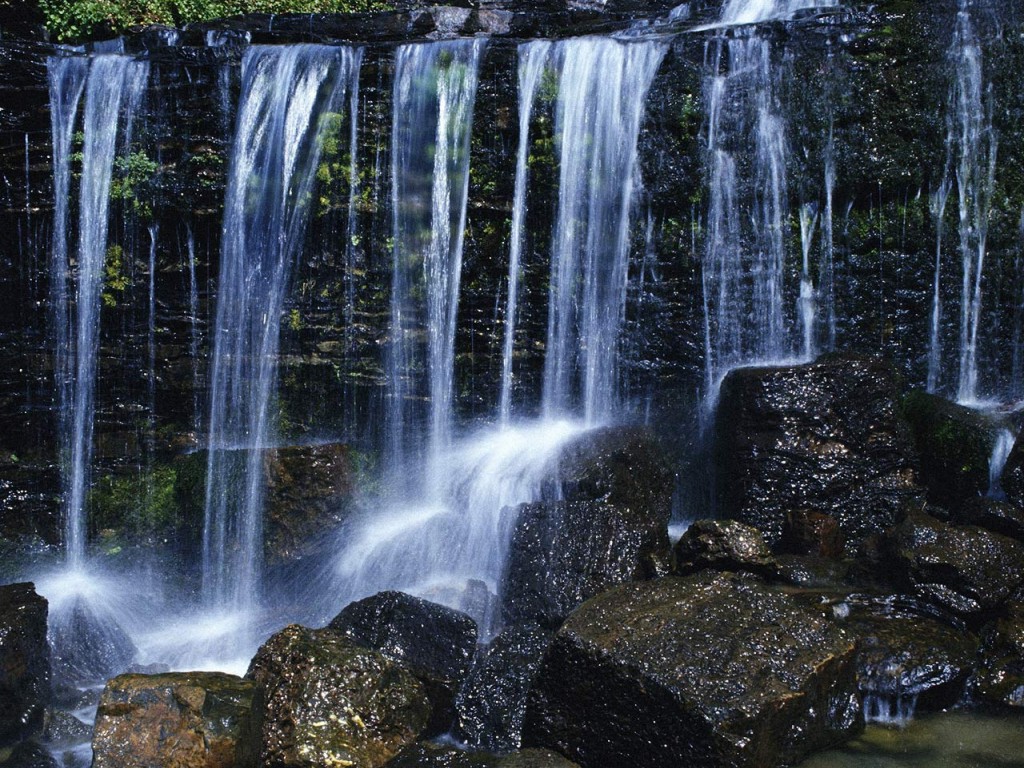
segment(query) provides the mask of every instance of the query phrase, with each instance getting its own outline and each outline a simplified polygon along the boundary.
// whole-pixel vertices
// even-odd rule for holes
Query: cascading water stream
[[[52,110],[55,180],[58,204],[54,238],[52,294],[57,361],[56,368],[62,462],[66,467],[64,483],[65,550],[67,564],[73,569],[83,567],[86,553],[86,503],[92,459],[99,332],[100,301],[108,241],[110,193],[120,124],[125,135],[148,78],[148,63],[119,55],[99,55],[88,60],[54,57],[48,61]],[[78,104],[84,95],[82,166],[73,290],[69,291],[72,274],[67,238],[68,211],[66,202],[70,189],[70,140]],[[73,297],[74,316],[66,310]]]
[[[815,230],[818,220],[818,215],[812,204],[805,204],[800,211],[802,266],[798,307],[803,337],[802,358],[807,361],[813,360],[815,353],[815,325],[817,310],[816,293],[810,269],[810,255]]]
[[[939,383],[939,372],[941,361],[941,321],[942,313],[941,290],[941,276],[943,245],[945,230],[945,217],[949,194],[951,189],[951,182],[947,174],[931,199],[931,208],[936,230],[936,251],[934,273],[932,306],[930,322],[930,337],[927,380],[927,392],[935,393]]]
[[[510,422],[512,410],[513,358],[519,296],[519,287],[527,205],[526,201],[529,173],[529,131],[536,95],[552,44],[550,41],[534,41],[520,45],[518,49],[519,61],[518,77],[519,87],[519,132],[512,221],[507,304],[506,304],[501,386],[499,410],[500,423],[506,425]]]
[[[242,93],[234,139],[225,210],[219,291],[214,329],[203,552],[204,593],[209,606],[244,611],[258,604],[262,557],[262,523],[264,487],[263,454],[277,436],[272,404],[275,391],[281,315],[293,265],[298,256],[308,221],[311,192],[320,155],[325,122],[318,118],[324,112],[343,111],[346,89],[360,60],[357,49],[298,44],[284,47],[254,46],[246,51],[242,66]]]
[[[647,92],[666,51],[658,42],[623,43],[607,38],[582,38],[558,43],[554,54],[561,70],[555,124],[560,168],[557,214],[552,253],[542,411],[550,419],[581,409],[586,424],[596,424],[610,417],[617,401],[618,347],[625,312],[630,246],[630,216],[637,185],[637,142]]]
[[[393,269],[391,311],[391,340],[387,357],[389,436],[389,453],[395,474],[405,474],[404,463],[411,449],[410,428],[418,423],[411,399],[427,396],[428,463],[436,462],[451,440],[453,397],[454,344],[461,278],[463,241],[467,211],[470,140],[480,60],[486,41],[477,39],[401,46],[396,54],[392,140]],[[422,326],[426,334],[425,351],[417,340]]]
[[[989,466],[989,486],[987,492],[988,498],[1004,499],[1005,495],[1001,486],[1002,475],[1016,440],[1015,434],[1007,429],[1001,429],[997,434],[990,459]]]

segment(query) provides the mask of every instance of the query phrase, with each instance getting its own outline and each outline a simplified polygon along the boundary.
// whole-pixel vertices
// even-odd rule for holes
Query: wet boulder
[[[966,502],[952,513],[952,521],[957,524],[977,526],[999,534],[1013,538],[1019,541],[1024,541],[1024,509],[1008,502],[987,498],[976,498]]]
[[[104,607],[98,607],[85,599],[75,598],[71,603],[63,606],[51,615],[54,677],[66,682],[90,684],[102,681],[127,669],[133,662],[137,653],[134,643],[119,623],[119,617]]]
[[[916,457],[909,431],[897,407],[897,376],[892,366],[877,359],[825,356],[813,364],[773,368],[743,368],[728,373],[721,386],[716,424],[716,468],[721,516],[739,520],[762,530],[769,545],[775,547],[782,537],[788,511],[809,510],[833,517],[843,533],[847,555],[855,553],[859,542],[870,534],[882,532],[900,520],[905,502],[923,496],[915,475]]]
[[[567,501],[552,503],[532,503],[521,506],[513,536],[501,590],[502,614],[505,624],[537,623],[556,629],[568,614],[587,599],[617,584],[657,576],[668,560],[667,516],[652,517],[646,508],[592,501]]]
[[[62,766],[45,747],[33,741],[29,741],[21,743],[14,747],[6,760],[0,764],[5,768],[70,768],[70,766]]]
[[[811,510],[794,510],[787,513],[778,549],[785,553],[835,559],[843,557],[845,551],[843,534],[835,517]]]
[[[349,605],[332,620],[329,627],[340,632],[359,645],[378,651],[384,656],[405,666],[421,681],[432,706],[431,733],[441,733],[448,730],[454,718],[454,699],[471,666],[477,646],[477,626],[471,617],[450,608],[399,592],[386,591]]]
[[[457,717],[457,733],[459,738],[474,748],[499,751],[507,751],[520,747],[528,692],[552,637],[551,632],[536,625],[506,626],[487,648],[479,653],[456,701]]]
[[[917,594],[953,613],[969,619],[980,619],[996,610],[1011,597],[1024,581],[1024,544],[982,528],[947,524],[921,511],[914,511],[888,535],[887,546],[897,578]]]
[[[43,725],[44,711],[51,698],[51,667],[50,650],[47,640],[48,602],[37,593],[30,582],[0,586],[0,747],[12,744],[39,732]]]
[[[974,698],[989,704],[1024,709],[1024,603],[1014,602],[1008,605],[1004,614],[982,630],[982,640],[978,667],[968,686]]]
[[[1000,479],[1000,485],[1007,501],[1024,508],[1024,433],[1015,442],[1009,454]]]
[[[809,753],[845,741],[864,726],[855,681],[856,642],[852,634],[833,623],[821,610],[804,606],[752,576],[704,573],[684,578],[673,577],[619,586],[583,604],[562,626],[547,653],[529,697],[523,743],[556,749],[586,768],[613,765],[659,768],[670,765],[728,766],[732,768],[793,764]]]
[[[315,768],[324,765],[357,765],[363,768],[383,766],[404,748],[415,742],[430,720],[430,705],[424,687],[409,671],[377,652],[357,645],[340,633],[332,629],[314,630],[292,624],[270,638],[253,658],[246,677],[256,682],[263,691],[259,753],[259,765]]]
[[[190,768],[255,768],[258,726],[259,694],[256,683],[228,674],[195,672],[154,675],[123,675],[108,681],[100,700],[93,739],[93,768],[157,768],[168,765]]]
[[[920,461],[920,476],[927,489],[928,500],[950,510],[970,499],[982,496],[988,491],[990,483],[990,460],[998,435],[997,426],[989,416],[923,391],[913,391],[905,397],[902,404],[902,410],[911,428]]]
[[[745,571],[767,576],[775,573],[775,561],[759,530],[733,520],[703,520],[692,523],[674,547],[677,572],[681,574],[695,573],[702,570]]]
[[[388,764],[388,768],[573,768],[576,764],[549,750],[533,749],[505,754],[494,754],[483,752],[470,752],[459,750],[453,747],[428,743],[419,743],[405,750]]]
[[[959,626],[908,610],[887,600],[851,600],[843,604],[850,612],[844,623],[858,638],[857,672],[858,684],[865,697],[866,714],[884,720],[898,713],[915,710],[936,711],[956,704],[962,697],[965,684],[972,670],[978,648],[978,637]]]

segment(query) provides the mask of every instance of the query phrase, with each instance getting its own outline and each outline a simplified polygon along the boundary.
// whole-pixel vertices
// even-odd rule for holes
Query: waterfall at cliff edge
[[[218,302],[214,327],[203,551],[204,597],[210,606],[243,610],[258,604],[262,561],[263,453],[276,439],[276,421],[273,413],[281,316],[292,269],[301,249],[309,214],[310,193],[321,152],[324,112],[343,112],[346,90],[362,56],[359,49],[309,45],[281,47],[255,46],[246,51],[242,66],[242,93],[232,151],[225,210]]]
[[[431,44],[399,51],[395,88],[394,205],[396,235],[391,354],[389,370],[392,457],[404,470],[389,508],[355,519],[342,534],[336,576],[345,600],[357,599],[384,589],[400,589],[460,608],[476,618],[485,634],[495,629],[497,592],[519,506],[527,501],[559,498],[555,468],[563,446],[587,428],[611,419],[615,410],[619,347],[628,276],[630,216],[637,187],[637,142],[647,91],[666,49],[650,41],[623,43],[605,37],[520,45],[520,131],[504,344],[503,378],[497,416],[499,425],[458,440],[452,438],[453,325],[447,324],[458,301],[459,234],[447,235],[449,223],[465,221],[465,191],[461,186],[468,175],[468,146],[452,139],[468,136],[481,44],[468,42]],[[515,424],[510,421],[518,273],[522,266],[530,112],[540,81],[547,71],[557,78],[556,131],[561,180],[553,246],[542,421]],[[430,395],[426,460],[418,467],[410,461],[411,398],[418,392]],[[425,295],[428,335],[425,385],[417,379],[424,351],[415,344],[412,321],[424,311],[411,299]],[[412,170],[429,162],[433,165],[433,185],[417,197]],[[449,272],[440,273],[434,264],[439,257],[449,260]],[[463,63],[453,83],[452,61]],[[430,214],[417,208],[432,200]],[[419,135],[404,125],[414,119]],[[412,290],[422,280],[423,291]]]

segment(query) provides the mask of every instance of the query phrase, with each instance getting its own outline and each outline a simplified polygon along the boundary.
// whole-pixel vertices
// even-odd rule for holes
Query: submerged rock
[[[745,571],[767,576],[775,572],[775,561],[759,530],[733,520],[703,520],[692,523],[674,547],[677,571],[682,574],[694,573],[702,570]]]
[[[553,748],[588,768],[615,765],[657,768],[673,765],[728,766],[769,766],[795,763],[810,752],[840,743],[858,732],[863,724],[855,680],[856,639],[816,610],[809,609],[752,577],[708,573],[619,586],[587,602],[564,623],[546,656],[529,698],[523,742]]]
[[[528,692],[552,637],[552,633],[536,625],[506,626],[486,649],[480,652],[456,700],[458,736],[472,747],[486,750],[505,751],[520,748]]]
[[[228,674],[195,672],[154,675],[123,675],[108,681],[100,701],[93,740],[93,768],[155,768],[171,765],[183,768],[255,768],[258,727],[259,692],[255,683]]]
[[[0,586],[0,747],[15,743],[42,730],[45,707],[51,699],[50,674],[50,648],[47,641],[48,602],[36,593],[33,585],[29,582]]]
[[[899,577],[918,594],[955,614],[976,619],[997,609],[1010,598],[1024,581],[1024,544],[979,527],[948,525],[920,511],[914,511],[888,535],[888,543]]]
[[[657,576],[668,551],[667,517],[652,517],[645,508],[590,501],[525,504],[521,507],[511,543],[501,594],[503,620],[508,624],[535,622],[555,629],[572,610],[589,598],[617,584]]]
[[[382,767],[402,749],[415,741],[429,724],[430,705],[422,684],[410,673],[378,652],[358,646],[339,632],[329,629],[317,630],[291,625],[270,638],[258,651],[246,675],[263,689],[259,765],[317,768],[324,765],[357,765],[361,768]]]
[[[916,459],[908,428],[898,412],[896,374],[891,365],[875,359],[825,357],[812,364],[777,368],[748,368],[731,371],[722,382],[717,419],[717,471],[721,515],[758,527],[773,548],[782,538],[788,511],[809,510],[835,518],[846,540],[846,553],[853,554],[861,540],[873,533],[881,533],[901,519],[903,504],[924,494],[915,477]]]
[[[1005,614],[985,628],[982,633],[980,657],[977,669],[969,684],[969,689],[975,698],[985,703],[1016,708],[1024,708],[1024,603],[1012,602],[1006,607]]]
[[[430,733],[441,733],[449,729],[454,719],[454,699],[470,668],[477,645],[477,626],[471,617],[450,608],[399,592],[387,591],[348,605],[330,622],[329,627],[342,633],[359,645],[378,651],[386,657],[407,667],[423,684],[431,703],[432,712]]]
[[[539,749],[533,749],[499,755],[482,752],[466,752],[449,746],[421,743],[407,749],[388,764],[388,768],[573,768],[576,764],[551,751]]]
[[[915,391],[904,397],[902,410],[911,428],[920,460],[921,478],[928,490],[928,497],[931,502],[951,510],[970,499],[985,495],[990,484],[989,463],[997,437],[997,429],[991,418],[979,412],[922,391]]]

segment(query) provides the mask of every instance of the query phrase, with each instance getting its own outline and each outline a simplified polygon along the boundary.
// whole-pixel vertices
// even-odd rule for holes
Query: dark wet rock
[[[1015,442],[1005,464],[1000,482],[1000,486],[1008,501],[1018,506],[1024,507],[1024,433],[1022,433]]]
[[[51,617],[51,638],[53,646],[53,668],[55,678],[72,683],[93,683],[104,680],[129,668],[136,656],[136,649],[131,639],[118,623],[118,619],[106,611],[102,615],[84,600],[77,600],[71,607],[65,608]]]
[[[1024,509],[1013,504],[988,498],[978,498],[967,501],[952,513],[952,521],[958,524],[977,526],[1024,542]]]
[[[778,581],[803,588],[816,589],[835,588],[843,584],[848,580],[851,569],[848,562],[814,556],[789,555],[783,554],[775,557],[773,573],[773,578]]]
[[[862,538],[885,530],[900,520],[905,502],[923,496],[914,472],[916,459],[909,431],[898,411],[896,374],[892,366],[878,360],[827,356],[810,365],[775,368],[748,368],[731,371],[722,383],[716,424],[717,442],[716,467],[721,514],[760,528],[771,547],[782,539],[787,513],[795,509],[812,511],[835,517],[846,540],[846,553],[853,554]]]
[[[480,652],[456,701],[457,717],[457,732],[460,738],[472,747],[487,750],[504,751],[520,748],[528,691],[553,636],[550,632],[536,625],[506,626],[486,649]]]
[[[29,582],[0,586],[0,747],[12,744],[39,732],[42,728],[45,708],[51,698],[50,678],[51,672],[50,649],[47,640],[47,601],[36,593],[33,585]]]
[[[511,543],[501,594],[503,619],[506,624],[537,623],[556,629],[571,611],[587,599],[617,584],[658,575],[668,552],[667,516],[652,517],[646,508],[591,501],[525,504],[521,507]]]
[[[799,510],[787,512],[779,547],[780,551],[801,555],[810,555],[826,558],[841,558],[845,551],[843,534],[836,517],[811,510]]]
[[[455,716],[454,699],[471,666],[477,645],[477,626],[471,617],[450,608],[399,592],[387,591],[351,604],[344,609],[330,622],[329,627],[342,633],[359,645],[373,649],[408,668],[422,683],[430,700],[432,713],[429,732],[435,734],[448,731]]]
[[[902,410],[911,428],[920,460],[921,480],[926,486],[929,500],[933,503],[951,509],[970,499],[985,495],[990,484],[989,463],[997,437],[997,427],[990,417],[976,411],[922,391],[913,391],[905,397],[902,404]]]
[[[1016,708],[1024,708],[1024,603],[1015,602],[1008,605],[1004,615],[983,629],[981,648],[977,669],[969,684],[973,697],[985,703]]]
[[[920,511],[914,511],[889,534],[887,543],[892,558],[890,566],[902,581],[919,595],[956,614],[966,617],[979,618],[996,610],[1009,599],[1024,581],[1024,545],[1012,539],[979,527],[948,525]]]
[[[267,483],[265,523],[265,552],[269,566],[294,562],[316,553],[323,545],[325,535],[335,530],[343,522],[351,508],[356,481],[353,449],[343,444],[329,443],[316,445],[277,448],[266,452],[264,463]]]
[[[123,675],[108,681],[100,701],[93,740],[93,768],[154,768],[170,764],[187,768],[247,768],[256,766],[255,753],[259,696],[256,683],[228,674],[195,672],[157,675]]]
[[[93,726],[81,720],[70,712],[57,709],[52,709],[47,712],[43,734],[43,739],[53,750],[72,746],[90,741],[93,733]]]
[[[389,768],[572,768],[576,764],[551,751],[539,749],[526,750],[500,755],[483,752],[469,752],[459,750],[453,747],[428,743],[421,743],[408,748],[387,764]]]
[[[260,765],[319,767],[323,765],[355,765],[372,768],[384,765],[402,749],[416,741],[430,721],[430,705],[422,684],[401,666],[377,652],[357,645],[334,629],[317,630],[291,625],[269,639],[258,651],[246,675],[264,690],[259,756]]]
[[[649,431],[635,427],[610,427],[589,431],[565,446],[559,458],[559,475],[562,497],[565,501],[596,501],[642,509],[653,519],[668,519],[671,514],[673,483],[673,474],[664,454]]]
[[[59,764],[45,747],[32,741],[21,743],[14,747],[6,761],[0,763],[3,768],[58,768]],[[68,768],[64,766],[59,768]]]
[[[954,705],[961,699],[966,681],[972,670],[978,647],[978,638],[971,633],[926,616],[888,615],[883,612],[866,611],[856,608],[844,623],[859,639],[857,662],[858,685],[866,697],[873,697],[875,701],[908,706],[909,710],[934,711]]]
[[[731,766],[767,766],[796,763],[807,753],[842,742],[859,731],[863,724],[855,680],[856,639],[817,610],[808,608],[750,575],[701,574],[619,586],[587,602],[564,623],[546,655],[529,698],[523,743],[551,747],[586,766],[626,765],[657,768],[669,765]]]
[[[774,573],[774,559],[761,534],[757,529],[732,520],[704,520],[693,522],[674,547],[677,572],[687,574],[703,570],[744,571],[766,576]]]

